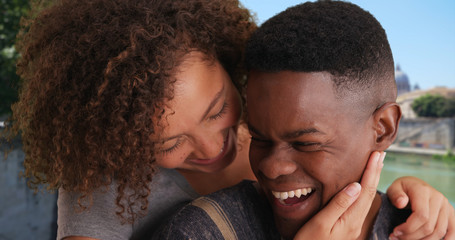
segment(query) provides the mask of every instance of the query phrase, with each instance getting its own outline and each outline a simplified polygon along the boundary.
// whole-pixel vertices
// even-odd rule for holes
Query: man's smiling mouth
[[[298,189],[284,192],[272,191],[271,191],[273,195],[281,204],[286,205],[292,205],[305,200],[309,197],[314,190],[311,188],[300,188],[302,189]]]

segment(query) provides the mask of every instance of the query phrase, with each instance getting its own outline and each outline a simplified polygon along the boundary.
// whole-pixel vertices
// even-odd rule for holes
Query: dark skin
[[[357,100],[347,93],[343,99],[337,95],[332,83],[330,74],[324,72],[310,73],[283,71],[275,73],[251,71],[248,84],[248,107],[249,127],[252,138],[250,149],[250,160],[252,168],[273,209],[277,227],[284,238],[292,238],[301,226],[319,211],[340,191],[349,183],[360,181],[371,152],[385,150],[395,139],[401,114],[400,108],[393,102],[387,102],[378,108],[371,106],[371,111],[366,114],[353,104]],[[380,198],[376,197],[362,228],[360,239],[367,237],[380,205]],[[274,192],[294,194],[299,189],[312,189],[306,197],[285,199],[274,196]]]

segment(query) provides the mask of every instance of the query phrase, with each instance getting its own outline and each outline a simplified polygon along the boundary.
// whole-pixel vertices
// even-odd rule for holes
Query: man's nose
[[[290,155],[285,153],[285,150],[278,149],[274,149],[266,156],[259,162],[258,170],[266,177],[269,179],[277,179],[278,177],[291,174],[296,171],[297,167],[296,163],[292,159]]]

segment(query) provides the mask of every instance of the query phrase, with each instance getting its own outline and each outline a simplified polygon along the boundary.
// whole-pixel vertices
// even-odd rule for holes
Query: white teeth
[[[228,135],[227,134],[223,142],[222,149],[221,147],[220,152],[221,154],[224,150],[224,148],[228,139]]]
[[[301,189],[297,189],[296,191],[295,189],[295,196],[298,198],[300,198],[302,194],[302,190]]]
[[[280,198],[280,192],[276,192],[272,191],[272,193],[275,197],[276,198]]]
[[[296,190],[284,192],[278,192],[272,191],[272,193],[274,196],[276,198],[280,200],[285,200],[289,198],[295,197],[300,198],[301,196],[305,196],[313,191],[312,190],[311,188],[302,188]]]
[[[293,191],[292,191],[288,192],[289,199],[290,198],[291,198],[295,196],[295,192]]]
[[[308,191],[306,188],[304,189],[302,189],[302,193],[303,195],[307,195]]]

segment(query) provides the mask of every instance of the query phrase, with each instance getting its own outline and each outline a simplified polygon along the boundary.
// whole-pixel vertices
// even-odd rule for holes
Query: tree
[[[415,113],[420,117],[455,117],[455,98],[446,98],[440,95],[436,95],[426,94],[414,100],[411,106]]]
[[[15,65],[18,54],[14,47],[15,37],[19,30],[19,24],[21,16],[27,12],[29,8],[29,4],[28,0],[0,0],[0,116],[11,112],[10,105],[17,100],[17,92],[19,81],[19,77],[15,74],[16,70]]]
[[[441,117],[455,117],[455,97],[451,97],[453,98],[448,98],[445,103],[441,110]]]

